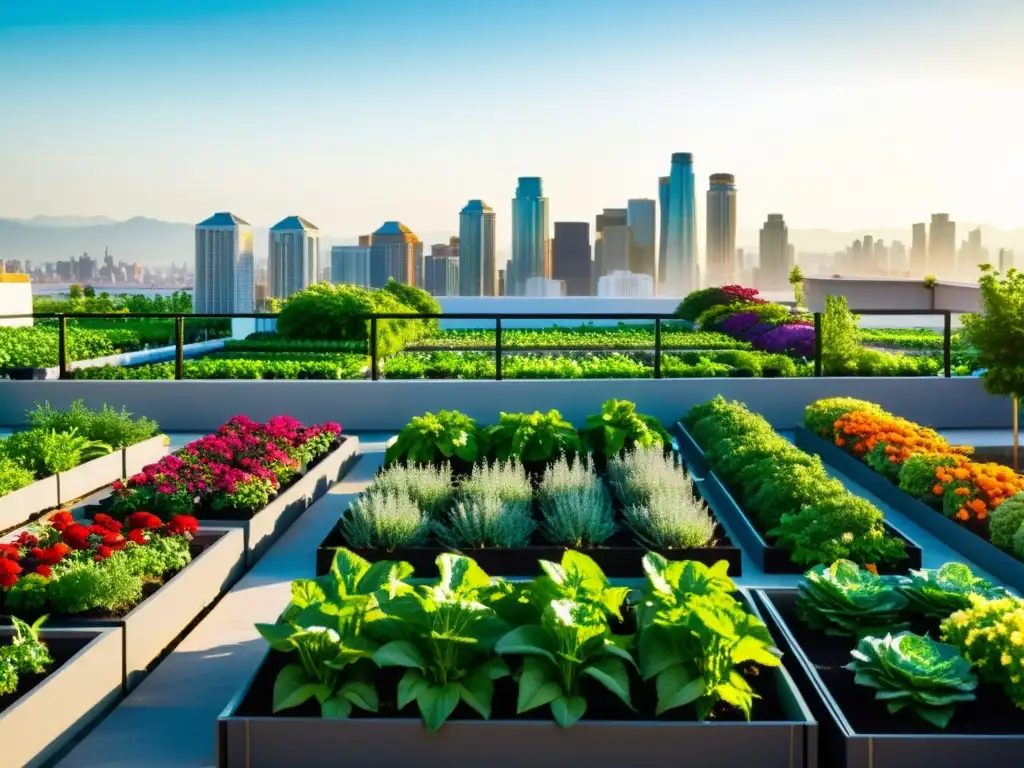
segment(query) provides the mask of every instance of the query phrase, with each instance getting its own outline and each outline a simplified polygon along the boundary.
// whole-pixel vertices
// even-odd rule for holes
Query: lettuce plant
[[[47,617],[43,616],[31,625],[16,617],[10,617],[14,630],[14,635],[9,644],[0,647],[0,696],[16,693],[20,675],[27,674],[40,674],[48,670],[53,664],[54,660],[47,646],[39,637],[39,630]]]
[[[856,684],[877,689],[876,700],[885,701],[889,712],[893,714],[907,709],[938,728],[945,728],[952,717],[957,703],[976,700],[974,692],[978,683],[970,662],[963,658],[957,648],[908,632],[903,632],[896,635],[887,634],[883,637],[864,637],[852,653],[853,660],[846,668],[855,673]]]
[[[611,617],[621,618],[621,607],[629,591],[626,587],[612,587],[602,571],[591,558],[571,550],[566,552],[560,564],[540,560],[544,573],[532,581],[525,593],[534,619],[514,629],[499,640],[495,649],[501,655],[523,656],[523,661],[515,676],[518,686],[517,713],[523,713],[547,704],[560,727],[571,727],[586,713],[587,702],[582,693],[582,683],[587,679],[597,681],[632,709],[628,668],[637,666],[629,649],[632,637],[613,635],[608,622]]]
[[[798,586],[796,609],[798,617],[809,626],[830,635],[863,635],[907,628],[907,623],[899,620],[908,605],[908,599],[898,588],[895,579],[878,576],[848,560],[838,560],[830,566],[818,565],[807,572]]]
[[[608,459],[619,455],[621,451],[636,447],[646,448],[655,445],[662,445],[670,441],[667,433],[657,420],[652,417],[637,413],[635,403],[611,399],[604,403],[600,413],[588,416],[585,427],[579,431],[585,448],[592,453],[603,456]]]
[[[898,583],[900,591],[908,598],[911,610],[927,617],[944,619],[954,612],[970,608],[970,595],[978,595],[987,599],[996,599],[1009,596],[1006,590],[974,575],[968,566],[960,563],[947,563],[938,569],[911,570],[909,576],[900,578]]]
[[[509,631],[509,625],[496,610],[496,605],[515,593],[510,583],[489,577],[472,559],[452,554],[442,554],[436,559],[440,576],[436,584],[416,586],[412,591],[378,593],[378,606],[383,615],[393,621],[370,626],[370,631],[386,641],[372,656],[378,667],[399,667],[407,669],[398,685],[397,702],[401,709],[415,700],[428,731],[436,732],[462,701],[486,719],[490,716],[495,681],[510,674],[507,664],[494,656],[495,642]]]
[[[498,461],[517,459],[526,462],[548,462],[564,455],[571,458],[584,451],[576,429],[555,410],[551,410],[545,414],[537,411],[531,414],[501,412],[498,424],[488,428],[485,433],[490,451]]]
[[[405,594],[412,590],[404,581],[414,572],[407,563],[380,561],[373,564],[342,548],[337,554],[327,575],[310,580],[298,580],[292,583],[292,601],[276,624],[257,624],[257,629],[275,651],[294,654],[297,660],[284,667],[279,673],[273,689],[273,713],[292,708],[316,698],[323,717],[346,718],[355,707],[368,711],[378,711],[379,699],[373,680],[374,665],[369,662],[379,645],[364,633],[364,628],[374,621],[387,622],[378,608],[378,597]]]
[[[692,561],[671,561],[650,552],[642,561],[647,580],[636,609],[639,629],[638,644],[641,674],[644,680],[656,679],[657,715],[688,704],[695,704],[700,719],[706,719],[717,702],[724,702],[740,709],[749,720],[755,693],[737,667],[749,663],[770,667],[779,665],[780,656],[765,625],[731,595],[737,587],[727,576],[727,562],[721,561],[711,567]]]
[[[441,411],[437,414],[428,413],[413,418],[399,433],[394,443],[386,449],[385,464],[406,462],[416,464],[429,464],[454,458],[470,463],[476,462],[481,455],[478,431],[475,420],[457,411]]]

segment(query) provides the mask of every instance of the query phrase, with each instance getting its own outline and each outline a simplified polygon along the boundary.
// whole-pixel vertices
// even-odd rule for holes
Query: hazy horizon
[[[542,176],[554,221],[590,221],[604,207],[624,207],[628,197],[657,197],[657,177],[667,174],[672,151],[694,152],[700,219],[708,175],[720,171],[737,175],[739,229],[756,231],[769,213],[783,213],[790,228],[847,232],[905,229],[937,212],[1006,231],[1024,226],[1019,190],[1024,173],[1024,143],[1018,139],[1024,101],[1024,51],[1013,37],[1024,22],[1024,4],[1014,0],[863,2],[633,0],[524,0],[503,6],[451,0],[370,2],[241,0],[123,2],[43,0],[0,7],[0,70],[19,73],[0,82],[0,167],[6,169],[0,204],[2,217],[68,216],[144,217],[191,224],[227,209],[262,227],[298,213],[329,233],[348,238],[398,219],[417,232],[458,231],[458,211],[469,199],[482,198],[497,210],[499,248],[510,242],[510,208],[518,176]]]

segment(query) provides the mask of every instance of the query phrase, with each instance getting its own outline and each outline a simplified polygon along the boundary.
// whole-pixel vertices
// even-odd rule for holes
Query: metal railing
[[[491,321],[495,322],[495,380],[502,380],[503,321],[531,320],[570,321],[641,321],[654,323],[653,378],[662,379],[662,331],[664,322],[685,322],[671,314],[659,313],[449,313],[427,314],[403,313],[374,313],[347,316],[349,320],[370,322],[368,345],[371,380],[379,380],[378,323],[383,320],[460,320]],[[278,313],[206,314],[154,313],[27,313],[25,314],[0,315],[0,319],[58,320],[58,366],[60,379],[68,379],[67,340],[67,320],[92,319],[120,320],[143,319],[174,320],[175,354],[175,380],[184,379],[184,324],[187,319],[277,319]],[[943,316],[943,373],[946,378],[951,378],[952,312],[947,310],[851,310],[852,314],[864,316]],[[813,317],[815,336],[813,361],[815,377],[822,377],[822,312],[814,312]]]

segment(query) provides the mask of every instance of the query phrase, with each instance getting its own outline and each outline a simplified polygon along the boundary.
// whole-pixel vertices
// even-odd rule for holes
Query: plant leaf
[[[575,724],[585,713],[587,706],[586,699],[580,696],[571,696],[573,697],[560,696],[551,702],[550,707],[555,720],[560,727],[567,728]]]
[[[540,658],[528,656],[524,660],[518,679],[519,688],[517,706],[517,713],[523,713],[552,701],[563,694],[562,687],[555,679],[555,672],[553,668]]]
[[[346,718],[351,714],[352,708],[352,703],[343,696],[339,694],[335,695],[321,703],[321,716],[326,719],[342,719]]]
[[[294,650],[294,646],[291,642],[291,638],[299,631],[296,627],[288,624],[255,624],[257,629],[273,650],[283,652],[288,652]]]
[[[460,701],[461,687],[458,683],[448,683],[442,686],[426,686],[418,693],[417,702],[427,730],[432,733],[438,731],[454,710]]]
[[[275,681],[273,692],[273,702],[272,709],[274,713],[300,705],[316,695],[318,684],[309,681],[301,665],[297,664],[289,664],[280,671]]]
[[[400,640],[395,640],[384,645],[375,652],[372,658],[375,664],[381,667],[389,667],[393,666],[413,668],[424,672],[426,666],[426,662],[418,649],[411,642]]]
[[[411,702],[417,699],[419,693],[430,685],[422,673],[414,669],[409,669],[403,676],[399,683],[397,691],[397,704],[399,709],[403,709]]]
[[[345,683],[338,692],[345,697],[350,702],[361,709],[372,712],[378,711],[379,705],[379,697],[376,688],[368,683],[360,680],[353,680]]]
[[[641,675],[643,680],[649,680],[660,674],[665,670],[684,661],[682,655],[674,648],[668,630],[656,625],[652,626],[640,634],[638,645]]]
[[[618,658],[605,657],[585,667],[581,673],[595,679],[619,698],[629,707],[633,709],[630,697],[630,684],[628,671],[623,661]]]
[[[485,719],[490,718],[494,688],[494,683],[488,676],[477,673],[466,678],[462,682],[460,688],[461,700],[474,709]]]
[[[657,678],[656,687],[658,698],[656,713],[658,715],[677,707],[692,703],[705,694],[706,690],[706,682],[703,676],[693,677],[682,664],[677,664],[662,671]]]
[[[542,656],[556,664],[555,656],[549,648],[549,634],[539,625],[524,625],[510,632],[498,640],[494,650],[501,655],[513,654],[528,656]]]

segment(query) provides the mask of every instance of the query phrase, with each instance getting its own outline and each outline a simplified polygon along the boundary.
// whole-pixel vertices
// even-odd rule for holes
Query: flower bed
[[[411,587],[412,567],[405,562],[371,564],[342,549],[332,569],[335,578],[294,582],[292,602],[277,624],[257,626],[271,647],[266,659],[218,720],[218,766],[258,768],[290,762],[307,766],[334,765],[339,753],[360,766],[406,765],[424,761],[460,767],[478,765],[482,755],[496,767],[571,761],[597,766],[653,763],[685,743],[688,759],[705,765],[813,766],[805,748],[815,740],[815,728],[753,606],[725,575],[724,564],[670,563],[652,554],[644,559],[645,582],[636,610],[624,604],[629,588],[613,587],[591,559],[569,551],[560,563],[545,562],[533,582],[517,584],[490,577],[468,557],[441,555],[437,584]],[[325,630],[322,617],[340,612],[352,618]],[[438,616],[445,616],[444,629],[436,632]]]
[[[1024,653],[1010,641],[1013,628],[1024,627],[1024,604],[976,577],[964,566],[951,563],[936,571],[913,572],[910,577],[875,577],[846,562],[813,570],[797,590],[768,590],[758,593],[783,651],[795,661],[793,673],[821,727],[821,764],[838,768],[903,768],[909,765],[954,768],[975,764],[993,768],[1018,767],[1024,744],[1023,688],[1010,680],[1024,662]],[[1009,627],[1004,635],[989,633],[995,619]]]
[[[840,481],[830,478],[819,460],[791,445],[761,417],[748,411],[744,406],[717,398],[693,409],[679,423],[679,447],[684,459],[698,471],[705,470],[705,487],[717,513],[765,572],[800,572],[808,566],[846,557],[891,572],[920,566],[920,548],[884,521],[881,511],[867,501],[851,494]]]
[[[844,398],[821,400],[807,407],[804,427],[797,430],[796,444],[817,455],[972,562],[1017,589],[1024,589],[1024,532],[1024,495],[1024,478],[1005,466],[970,461],[973,448],[949,445],[938,433],[887,413],[872,403]],[[1015,557],[1014,545],[1021,550]]]

